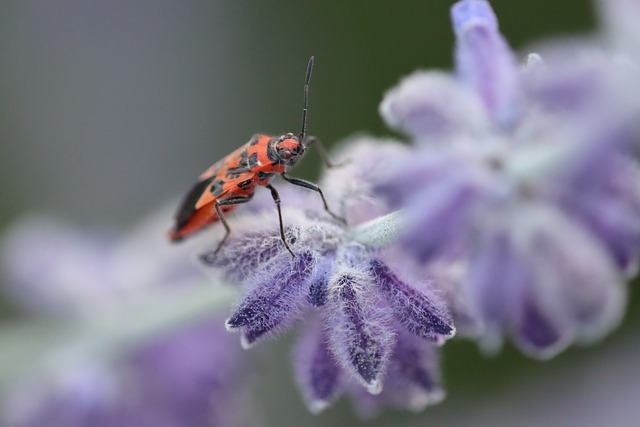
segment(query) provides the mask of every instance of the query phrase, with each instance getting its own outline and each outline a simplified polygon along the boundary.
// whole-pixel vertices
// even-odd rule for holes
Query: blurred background
[[[305,66],[310,54],[317,58],[310,90],[309,132],[318,136],[329,146],[354,133],[363,131],[382,136],[388,134],[376,110],[385,90],[416,68],[450,68],[453,42],[448,13],[452,1],[433,0],[379,1],[202,1],[59,1],[5,0],[0,3],[0,177],[2,192],[0,232],[26,213],[53,213],[81,226],[127,228],[152,211],[181,195],[207,166],[246,141],[254,133],[299,132]],[[468,342],[452,342],[444,348],[443,362],[447,401],[418,415],[389,411],[366,425],[504,425],[535,426],[542,425],[621,426],[640,425],[640,371],[637,359],[640,322],[636,295],[622,327],[603,342],[586,349],[572,349],[550,362],[533,362],[509,348],[498,357],[486,359]],[[528,44],[551,37],[588,33],[598,24],[590,0],[520,2],[492,0],[504,34],[518,51],[526,54]],[[289,361],[290,342],[280,342],[264,366],[266,372],[257,388],[268,426],[360,425],[345,400],[319,417],[309,415],[295,391]],[[313,179],[319,169],[319,158],[312,152],[292,174]],[[0,310],[6,318],[15,311],[6,300]]]

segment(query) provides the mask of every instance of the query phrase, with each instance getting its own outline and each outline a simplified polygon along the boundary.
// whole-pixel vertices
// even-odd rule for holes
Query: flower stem
[[[236,292],[229,287],[209,285],[198,283],[155,292],[125,303],[116,310],[100,311],[89,317],[55,322],[43,321],[32,323],[19,322],[11,326],[6,326],[0,330],[0,341],[5,349],[0,356],[0,392],[14,381],[37,377],[43,374],[51,374],[61,367],[72,365],[76,361],[83,358],[115,358],[145,341],[218,313],[232,301]]]
[[[351,239],[368,247],[378,249],[387,247],[397,242],[404,227],[404,213],[399,210],[386,215],[382,216],[361,224],[351,230],[350,235]]]

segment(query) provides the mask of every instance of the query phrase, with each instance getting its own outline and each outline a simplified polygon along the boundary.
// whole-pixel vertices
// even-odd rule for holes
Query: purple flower
[[[92,425],[103,427],[153,425],[166,427],[221,426],[253,425],[251,405],[245,385],[247,378],[241,350],[223,327],[223,319],[213,313],[140,341],[131,343],[115,357],[102,357],[98,354],[74,354],[73,349],[68,350],[69,356],[46,376],[15,385],[9,396],[3,425],[22,427],[49,425],[76,427]],[[125,239],[84,233],[45,217],[26,219],[9,230],[3,244],[8,282],[17,287],[9,289],[19,303],[41,315],[46,314],[55,320],[62,318],[75,324],[91,323],[97,316],[109,319],[109,315],[128,301],[155,296],[154,292],[197,286],[202,283],[201,275],[186,252],[194,250],[192,246],[171,254],[171,247],[163,242],[164,221],[148,220]],[[74,346],[83,348],[81,341]]]
[[[329,347],[329,340],[320,320],[310,315],[295,347],[294,355],[297,381],[307,405],[312,413],[318,413],[322,411],[343,393],[346,379],[343,371],[336,361]]]
[[[540,357],[551,356],[573,342],[590,341],[607,333],[620,319],[625,300],[622,276],[634,273],[640,248],[640,173],[636,163],[625,151],[632,141],[631,117],[639,117],[627,94],[628,68],[589,44],[571,43],[542,47],[546,55],[530,54],[526,65],[520,67],[498,28],[497,20],[487,0],[461,0],[450,9],[456,40],[456,73],[416,72],[386,94],[379,111],[391,127],[401,130],[417,142],[413,153],[395,162],[377,183],[377,187],[395,207],[406,207],[407,228],[402,242],[422,262],[463,262],[469,266],[458,287],[476,325],[483,325],[481,342],[490,347],[498,344],[503,333],[509,334],[524,351]]]
[[[168,334],[141,347],[114,365],[95,360],[76,363],[59,370],[54,380],[44,383],[28,384],[15,391],[9,403],[9,412],[3,421],[9,426],[24,427],[49,425],[73,427],[95,426],[114,427],[131,427],[143,425],[158,425],[166,427],[221,426],[243,426],[253,423],[247,391],[243,387],[242,364],[238,363],[239,349],[231,343],[229,335],[222,326],[221,319],[214,319]]]
[[[306,402],[312,412],[316,413],[323,410],[336,399],[345,392],[353,397],[359,413],[365,417],[372,417],[385,405],[416,411],[423,410],[425,406],[439,403],[445,395],[440,382],[439,360],[436,348],[431,342],[420,338],[398,325],[394,327],[396,335],[384,382],[384,387],[380,393],[373,394],[362,388],[361,384],[345,374],[344,370],[337,364],[330,348],[330,342],[327,331],[318,319],[312,318],[307,322],[295,348],[296,376]]]
[[[129,411],[134,425],[155,425],[162,423],[178,426],[235,426],[252,425],[256,423],[246,385],[247,377],[244,364],[239,362],[243,359],[241,352],[224,329],[220,318],[214,318],[161,338],[141,348],[130,357],[130,367],[139,386],[138,393],[145,398],[140,403],[144,405],[141,411]]]
[[[328,172],[322,183],[328,202],[351,224],[347,226],[335,220],[324,211],[317,195],[295,188],[280,186],[286,239],[296,255],[293,259],[280,240],[278,220],[272,201],[257,196],[251,211],[239,210],[230,221],[233,232],[217,254],[214,247],[200,254],[201,262],[226,280],[243,285],[244,296],[226,322],[229,329],[238,331],[245,347],[267,337],[276,335],[289,328],[296,319],[304,318],[309,324],[296,347],[296,372],[306,403],[314,413],[324,409],[351,383],[358,382],[371,394],[379,394],[387,380],[394,381],[386,372],[390,369],[419,369],[404,364],[405,359],[420,364],[404,354],[404,348],[397,337],[411,336],[430,348],[442,344],[455,333],[447,307],[433,284],[402,273],[402,261],[388,252],[369,247],[353,236],[353,226],[388,212],[388,208],[373,194],[371,175],[376,173],[376,166],[405,151],[402,146],[392,143],[373,145],[364,139],[337,156],[353,160],[348,165]],[[428,363],[435,379],[437,362]],[[433,359],[435,350],[428,350],[424,357]],[[406,389],[405,396],[416,394]]]
[[[547,207],[532,204],[496,221],[487,232],[469,271],[464,288],[486,326],[482,342],[491,348],[499,342],[501,329],[505,329],[526,352],[541,357],[551,356],[574,341],[589,341],[606,333],[618,321],[624,305],[625,292],[614,264],[594,238],[556,211]]]

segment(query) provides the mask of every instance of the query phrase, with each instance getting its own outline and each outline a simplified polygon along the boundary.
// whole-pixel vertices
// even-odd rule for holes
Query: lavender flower
[[[438,400],[424,397],[440,393],[433,347],[444,343],[455,331],[445,304],[433,285],[403,274],[401,260],[383,251],[374,249],[354,236],[351,228],[336,221],[324,212],[316,195],[296,188],[280,187],[286,238],[297,256],[292,259],[280,240],[278,220],[271,200],[256,195],[252,209],[243,215],[241,208],[230,221],[234,231],[217,254],[213,247],[199,255],[203,264],[230,282],[243,284],[244,296],[226,322],[227,328],[240,332],[242,345],[248,347],[265,337],[275,336],[289,328],[296,319],[305,318],[309,323],[296,348],[298,382],[309,408],[314,412],[322,410],[356,380],[371,394],[379,394],[388,380],[392,390],[406,386],[396,403],[414,408]],[[405,150],[397,144],[372,145],[366,140],[351,143],[351,147],[339,156],[355,160],[346,166],[329,172],[322,183],[327,199],[352,226],[389,211],[372,192],[370,175],[390,157]],[[416,350],[415,339],[422,343],[417,347],[430,349]]]
[[[460,287],[474,315],[484,325],[483,344],[495,349],[503,333],[509,334],[524,351],[539,357],[549,357],[573,342],[591,341],[611,330],[620,319],[625,298],[622,275],[634,273],[640,248],[640,174],[636,164],[624,151],[628,145],[630,117],[638,117],[624,94],[627,69],[590,45],[572,43],[550,47],[547,55],[530,54],[526,66],[518,67],[515,56],[498,30],[497,20],[487,0],[459,0],[450,12],[457,41],[455,76],[436,72],[416,72],[386,94],[379,110],[389,125],[408,134],[417,143],[413,154],[396,162],[396,167],[379,181],[379,188],[395,206],[407,205],[407,229],[403,242],[423,263],[438,260],[468,263],[469,269]]]
[[[176,325],[163,333],[131,343],[111,357],[90,352],[73,355],[73,349],[62,349],[66,356],[44,375],[14,384],[4,405],[3,425],[25,427],[46,425],[65,426],[123,426],[158,425],[173,427],[255,425],[245,384],[246,376],[240,351],[222,325],[223,320],[214,314],[199,317],[194,312],[188,325]],[[3,246],[9,282],[17,287],[10,291],[26,307],[40,314],[46,313],[56,321],[64,320],[73,324],[91,323],[96,316],[109,318],[109,313],[117,314],[120,306],[135,298],[153,299],[154,293],[164,289],[176,295],[175,304],[180,304],[178,289],[203,283],[199,273],[185,252],[194,248],[185,248],[181,256],[163,241],[164,216],[147,222],[124,239],[92,236],[44,217],[27,219],[10,229]],[[52,352],[48,358],[56,361],[59,355]],[[74,347],[83,348],[83,342],[74,342]],[[140,312],[135,321],[142,321]]]
[[[284,333],[300,320],[302,330],[294,349],[295,373],[304,401],[313,413],[320,412],[345,393],[351,395],[360,414],[374,415],[384,404],[418,411],[445,398],[440,377],[438,349],[459,330],[494,350],[508,334],[523,351],[538,357],[550,357],[574,342],[589,342],[606,334],[619,320],[625,300],[623,278],[635,272],[640,248],[640,175],[635,161],[626,154],[638,103],[623,93],[632,79],[629,68],[585,43],[544,48],[544,55],[530,54],[522,67],[498,29],[498,22],[487,0],[461,0],[453,6],[451,15],[457,42],[455,75],[432,71],[415,73],[386,95],[379,110],[389,125],[413,138],[413,149],[390,141],[354,140],[338,157],[352,160],[346,166],[328,171],[321,183],[330,206],[348,221],[346,226],[325,212],[316,194],[293,187],[280,187],[286,239],[296,255],[293,259],[281,240],[278,217],[267,192],[258,193],[251,204],[239,207],[229,219],[233,232],[218,252],[215,227],[178,249],[168,247],[155,221],[126,240],[102,234],[97,238],[41,220],[29,221],[9,233],[4,258],[12,276],[10,293],[26,307],[78,323],[117,309],[134,297],[152,295],[155,290],[180,289],[198,280],[185,255],[198,248],[198,264],[217,278],[239,287],[243,294],[223,325],[238,333],[245,349]],[[9,425],[27,427],[40,424],[117,426],[160,425],[168,427],[253,424],[237,348],[214,315],[131,346],[116,359],[89,357],[59,366],[51,380],[24,385],[7,404]],[[611,17],[631,4],[616,0]],[[392,246],[398,225],[404,225],[399,245]],[[630,24],[625,29],[634,38],[637,34]]]
[[[247,410],[251,403],[243,386],[238,355],[221,323],[221,319],[213,319],[167,335],[144,346],[116,364],[109,364],[94,360],[86,360],[60,369],[53,380],[43,383],[27,384],[15,390],[7,406],[3,425],[25,427],[49,425],[74,427],[89,426],[120,426],[160,425],[170,427],[217,426],[243,426],[254,422],[251,412]]]
[[[118,391],[117,377],[103,365],[86,361],[77,364],[69,371],[60,371],[58,376],[52,380],[45,388],[41,384],[28,386],[14,390],[12,394],[3,404],[3,424],[9,426],[24,427],[50,425],[57,426],[76,426],[97,425],[102,426],[117,425],[118,413],[113,409]]]

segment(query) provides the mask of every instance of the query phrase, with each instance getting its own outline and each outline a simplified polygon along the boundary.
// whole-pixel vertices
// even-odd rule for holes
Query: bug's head
[[[297,136],[291,133],[288,133],[281,136],[275,141],[274,146],[275,152],[280,161],[280,163],[289,166],[293,165],[301,158],[304,153],[306,146],[301,142]]]

